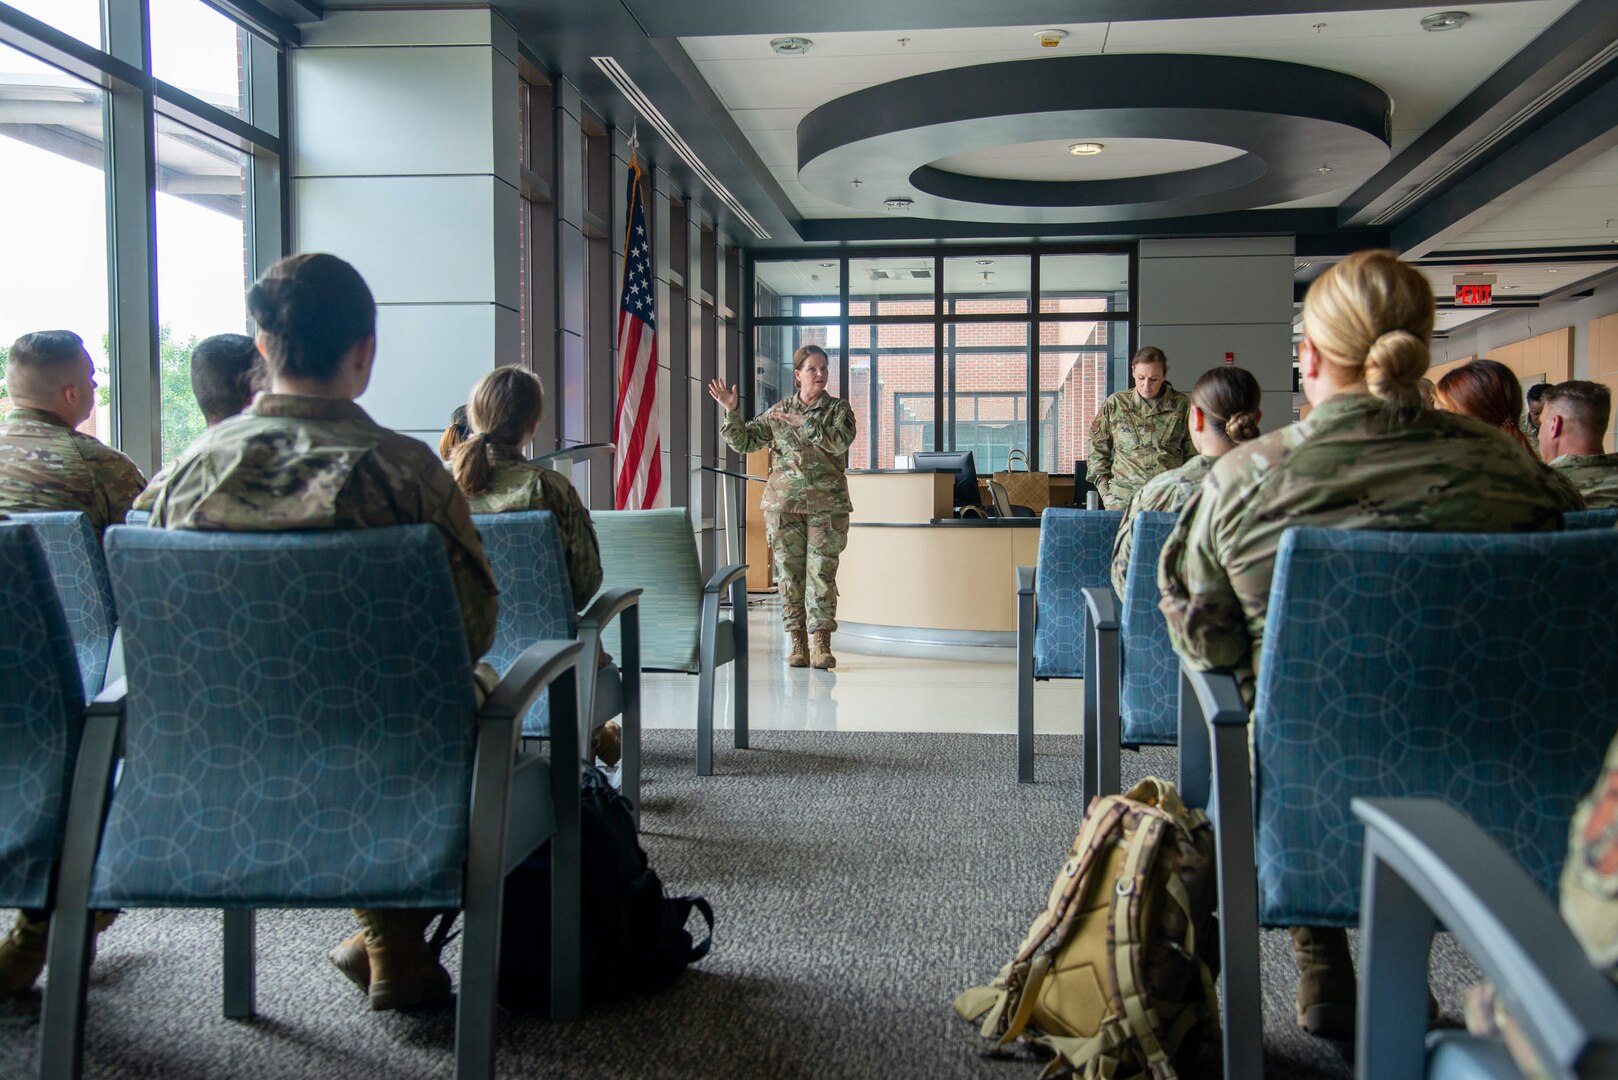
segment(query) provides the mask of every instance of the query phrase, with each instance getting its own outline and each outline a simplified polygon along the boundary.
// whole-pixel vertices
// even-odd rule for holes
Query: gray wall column
[[[330,252],[351,261],[366,278],[379,304],[379,354],[373,381],[360,402],[378,422],[436,444],[454,405],[464,402],[474,381],[502,363],[519,363],[519,191],[517,39],[511,25],[489,9],[335,12],[304,30],[304,43],[288,64],[293,129],[297,134],[292,170],[296,249]]]
[[[536,452],[542,453],[586,442],[582,428],[574,428],[565,399],[568,374],[586,370],[586,264],[584,228],[585,171],[581,95],[571,82],[559,80],[554,84],[555,106],[555,201],[557,227],[553,281],[557,299],[556,372],[547,382],[550,404],[540,438],[536,438]],[[550,442],[541,441],[548,434]]]
[[[1155,344],[1169,357],[1171,383],[1187,393],[1204,370],[1222,364],[1226,352],[1234,353],[1234,364],[1254,374],[1263,392],[1263,430],[1273,430],[1292,422],[1293,237],[1259,237],[1218,239],[1148,240],[1140,242],[1138,266],[1139,315],[1136,348]],[[1114,373],[1114,385],[1125,390],[1130,385],[1128,371]]]

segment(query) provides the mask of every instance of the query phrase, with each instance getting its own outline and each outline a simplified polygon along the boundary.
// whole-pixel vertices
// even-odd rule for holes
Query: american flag
[[[614,421],[617,469],[615,504],[618,510],[657,507],[661,492],[660,441],[656,397],[658,359],[655,320],[655,298],[643,198],[642,173],[638,163],[631,161],[629,171],[625,258],[617,337],[619,365],[617,410]]]

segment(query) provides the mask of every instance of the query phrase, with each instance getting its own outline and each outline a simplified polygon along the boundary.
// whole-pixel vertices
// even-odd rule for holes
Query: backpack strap
[[[1033,924],[1019,949],[1015,962],[1028,961],[1054,932],[1065,933],[1078,913],[1073,901],[1089,878],[1089,872],[1099,852],[1131,808],[1128,803],[1114,796],[1102,800],[1103,812],[1087,815],[1071,856],[1063,868],[1060,891],[1054,888],[1046,908]]]
[[[714,926],[714,915],[710,904],[701,896],[682,896],[671,899],[675,902],[686,906],[686,918],[689,918],[689,913],[693,908],[703,917],[707,928],[706,936],[699,942],[694,943],[687,958],[687,963],[693,963],[706,957],[711,950]]]
[[[1162,818],[1153,815],[1145,818],[1131,839],[1123,870],[1116,883],[1113,910],[1113,963],[1116,983],[1130,1030],[1145,1056],[1154,1076],[1172,1077],[1174,1073],[1168,1055],[1158,1037],[1158,1020],[1155,1010],[1149,1009],[1140,964],[1144,936],[1142,922],[1145,907],[1144,898],[1153,864],[1166,824]]]

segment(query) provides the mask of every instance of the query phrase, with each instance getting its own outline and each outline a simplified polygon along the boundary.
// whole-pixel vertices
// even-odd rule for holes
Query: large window
[[[242,296],[248,281],[282,254],[285,159],[280,86],[282,62],[274,25],[241,26],[201,0],[19,0],[0,10],[12,47],[0,47],[0,174],[8,178],[0,219],[9,257],[0,262],[0,350],[26,331],[63,328],[80,334],[97,365],[102,404],[85,429],[123,449],[148,470],[174,458],[201,430],[201,417],[189,390],[189,346],[206,335],[249,330]]]
[[[852,469],[903,469],[917,450],[971,449],[981,474],[1005,468],[1013,449],[1027,454],[1034,468],[1066,473],[1085,455],[1088,429],[1126,355],[1132,335],[1130,250],[1117,248],[1082,251],[1061,249],[859,254],[854,256],[760,260],[755,264],[755,411],[791,390],[790,372],[783,367],[797,343],[816,339],[837,348],[832,357],[860,426],[848,460]]]

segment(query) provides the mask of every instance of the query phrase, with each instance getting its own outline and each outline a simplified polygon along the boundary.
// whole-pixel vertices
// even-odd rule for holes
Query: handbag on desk
[[[1013,449],[1008,456],[1007,470],[994,473],[992,478],[1004,488],[1011,503],[1028,507],[1040,515],[1050,504],[1050,480],[1047,471],[1030,471],[1026,454],[1021,449]],[[1020,470],[1011,468],[1020,462],[1022,466]]]

